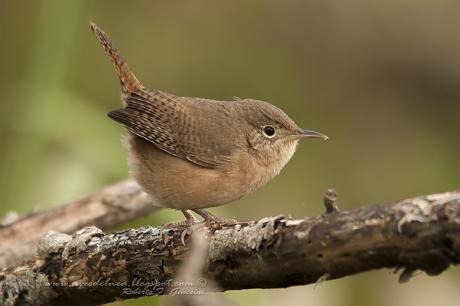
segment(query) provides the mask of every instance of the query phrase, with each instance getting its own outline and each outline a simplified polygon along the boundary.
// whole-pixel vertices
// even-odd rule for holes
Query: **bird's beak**
[[[321,133],[315,131],[299,128],[298,130],[298,134],[299,138],[322,138],[323,140],[327,140],[329,137]]]

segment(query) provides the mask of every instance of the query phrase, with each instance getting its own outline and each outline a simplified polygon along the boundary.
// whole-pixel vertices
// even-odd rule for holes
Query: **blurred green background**
[[[298,218],[323,212],[321,200],[326,188],[337,188],[339,206],[344,209],[459,188],[460,157],[460,3],[454,0],[306,1],[241,0],[225,1],[206,0],[186,1],[12,1],[0,0],[0,86],[2,97],[0,104],[0,192],[2,196],[0,217],[12,210],[22,213],[52,207],[80,197],[127,176],[126,153],[120,142],[122,128],[107,118],[104,113],[119,107],[119,87],[114,69],[89,29],[88,23],[92,19],[107,31],[138,77],[149,88],[161,89],[180,95],[222,99],[251,97],[271,102],[286,111],[300,126],[323,132],[331,137],[328,142],[304,140],[294,157],[278,177],[255,194],[226,206],[210,210],[222,216],[243,219],[254,219],[283,213]],[[438,277],[430,278],[420,275],[408,284],[400,285],[390,271],[377,271],[317,285],[271,290],[248,290],[223,294],[240,305],[311,305],[458,305],[460,301],[460,273],[454,268]],[[127,226],[156,225],[183,218],[171,209],[163,211]],[[117,303],[121,305],[162,305],[165,299],[160,296]]]

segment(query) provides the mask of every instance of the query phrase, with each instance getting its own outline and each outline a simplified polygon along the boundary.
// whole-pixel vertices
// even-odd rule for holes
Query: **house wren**
[[[128,162],[131,175],[151,198],[155,205],[182,210],[190,226],[194,221],[190,209],[207,220],[219,221],[221,219],[209,213],[202,208],[222,205],[245,196],[262,186],[279,173],[293,155],[299,140],[303,138],[328,138],[324,134],[299,128],[282,110],[266,102],[250,99],[235,99],[231,101],[219,101],[201,98],[181,97],[163,91],[147,89],[139,82],[108,37],[95,23],[90,22],[91,28],[111,59],[117,71],[121,84],[123,108],[109,112],[107,116],[126,127],[127,133],[124,142],[128,152]]]

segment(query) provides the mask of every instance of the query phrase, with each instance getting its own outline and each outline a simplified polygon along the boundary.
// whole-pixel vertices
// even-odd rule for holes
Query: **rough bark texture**
[[[94,225],[104,230],[123,224],[159,209],[155,207],[134,181],[126,180],[105,188],[89,196],[68,204],[46,211],[32,213],[21,218],[15,216],[11,213],[0,225],[0,268],[9,266],[34,257],[38,239],[47,232],[52,230],[64,233],[72,233],[85,226]]]
[[[215,281],[222,290],[252,288],[273,288],[312,283],[341,277],[377,268],[403,268],[400,280],[407,280],[413,271],[421,270],[430,275],[439,274],[451,265],[460,263],[460,192],[450,192],[409,199],[386,205],[365,207],[348,212],[336,211],[334,203],[329,202],[329,212],[322,215],[301,220],[290,220],[282,216],[266,218],[259,221],[214,227],[208,230],[207,260],[203,275]],[[50,233],[41,239],[38,246],[38,259],[0,273],[0,305],[22,304],[51,305],[55,304],[82,305],[99,304],[117,299],[172,292],[177,288],[182,291],[187,284],[170,283],[185,257],[190,245],[188,235],[184,246],[181,241],[183,226],[157,228],[147,227],[126,230],[111,234],[106,234],[94,227],[85,228],[72,235]],[[206,290],[207,280],[197,278],[195,286],[200,285]],[[330,193],[326,200],[331,201]]]

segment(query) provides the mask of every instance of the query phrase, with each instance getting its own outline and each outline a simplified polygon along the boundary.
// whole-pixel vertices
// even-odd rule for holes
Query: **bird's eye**
[[[263,129],[264,134],[268,137],[271,138],[275,135],[275,128],[272,126],[266,125],[268,126],[264,126]]]

